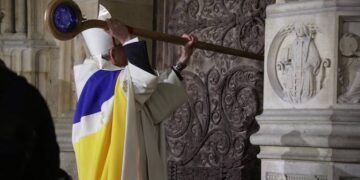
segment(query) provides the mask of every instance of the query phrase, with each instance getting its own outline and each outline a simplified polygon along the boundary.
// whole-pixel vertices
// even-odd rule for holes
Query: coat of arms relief
[[[283,28],[277,33],[271,45],[269,52],[269,61],[268,68],[270,81],[281,99],[292,104],[298,104],[306,102],[318,94],[324,86],[324,81],[327,74],[327,70],[330,66],[330,60],[321,56],[318,43],[316,40],[319,39],[319,28],[313,24],[296,23],[295,25],[290,25]]]

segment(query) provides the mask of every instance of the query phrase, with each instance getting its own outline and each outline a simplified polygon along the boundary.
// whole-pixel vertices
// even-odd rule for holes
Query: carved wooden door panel
[[[188,102],[183,105],[164,123],[166,138],[165,142],[167,150],[168,176],[170,180],[221,180],[225,179],[248,180],[254,180],[260,177],[259,161],[255,158],[259,148],[249,143],[249,136],[256,131],[258,126],[255,120],[255,115],[259,114],[262,108],[263,70],[262,62],[253,61],[243,58],[200,50],[195,50],[189,67],[182,73],[189,97]],[[256,53],[263,54],[264,46],[264,22],[266,6],[274,2],[273,0],[155,0],[157,30],[171,34],[180,35],[184,33],[194,34],[199,40]],[[180,51],[179,46],[158,42],[156,46],[156,65],[158,69],[167,69],[176,62]]]

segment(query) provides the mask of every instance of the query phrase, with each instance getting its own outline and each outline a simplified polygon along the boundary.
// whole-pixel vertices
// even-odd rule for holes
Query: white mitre
[[[99,64],[99,68],[102,68],[104,62],[103,61],[101,57],[104,53],[105,55],[109,49],[113,47],[113,40],[111,36],[102,29],[100,28],[91,28],[82,32],[84,39],[90,53],[92,59],[96,59],[97,60]],[[99,10],[98,19],[101,20],[105,20],[112,17],[106,8],[100,4],[99,6]]]

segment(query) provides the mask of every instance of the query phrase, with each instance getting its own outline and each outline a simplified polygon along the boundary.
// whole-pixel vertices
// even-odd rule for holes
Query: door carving
[[[260,172],[257,159],[258,147],[251,145],[249,139],[250,135],[257,131],[258,127],[254,117],[262,111],[263,66],[261,62],[251,61],[238,57],[200,50],[195,50],[189,67],[182,73],[189,97],[188,102],[184,104],[164,123],[166,138],[165,143],[167,150],[168,176],[169,180],[196,180],[200,179],[213,180],[223,179],[252,180],[259,178]],[[264,53],[264,22],[266,6],[275,2],[273,0],[158,0],[155,2],[157,30],[171,34],[178,35],[185,33],[194,34],[199,40],[260,54]],[[174,45],[157,42],[155,56],[157,70],[166,69],[175,63],[180,52],[180,48]]]

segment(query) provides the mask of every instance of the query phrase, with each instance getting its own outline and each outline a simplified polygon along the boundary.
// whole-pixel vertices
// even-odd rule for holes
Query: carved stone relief
[[[323,57],[321,57],[321,53],[318,45],[315,40],[319,35],[319,28],[312,24],[305,25],[301,23],[297,23],[294,25],[290,25],[283,28],[277,33],[270,47],[268,58],[268,69],[270,81],[277,94],[285,101],[294,104],[298,104],[303,103],[313,98],[322,89],[327,74],[327,70],[330,66],[330,60]]]
[[[250,144],[249,137],[257,130],[258,126],[254,117],[261,112],[263,82],[262,63],[248,63],[239,57],[221,54],[208,51],[195,50],[189,67],[183,73],[184,80],[189,98],[188,102],[179,108],[165,123],[168,169],[169,180],[178,179],[194,180],[201,179],[213,180],[224,179],[253,180],[258,179],[260,172],[256,165],[256,156],[259,148]],[[162,24],[158,23],[160,31],[164,31],[170,34],[180,35],[184,33],[194,34],[199,40],[261,54],[264,50],[264,25],[265,9],[268,4],[274,3],[274,0],[182,0],[176,1],[160,0],[156,3],[164,6],[164,12],[158,16]],[[158,46],[157,68],[164,69],[175,63],[180,51],[178,46],[166,44]]]
[[[340,175],[339,180],[360,180],[360,177],[353,177],[345,176],[341,176]]]
[[[271,172],[267,172],[266,175],[266,180],[301,180],[327,180],[327,176],[325,175],[311,175],[293,174],[284,174]]]
[[[341,38],[339,44],[340,51],[342,56],[339,65],[339,85],[340,85],[338,102],[341,103],[350,103],[348,104],[360,103],[360,49],[359,45],[360,41],[360,37],[353,33],[345,33]]]

